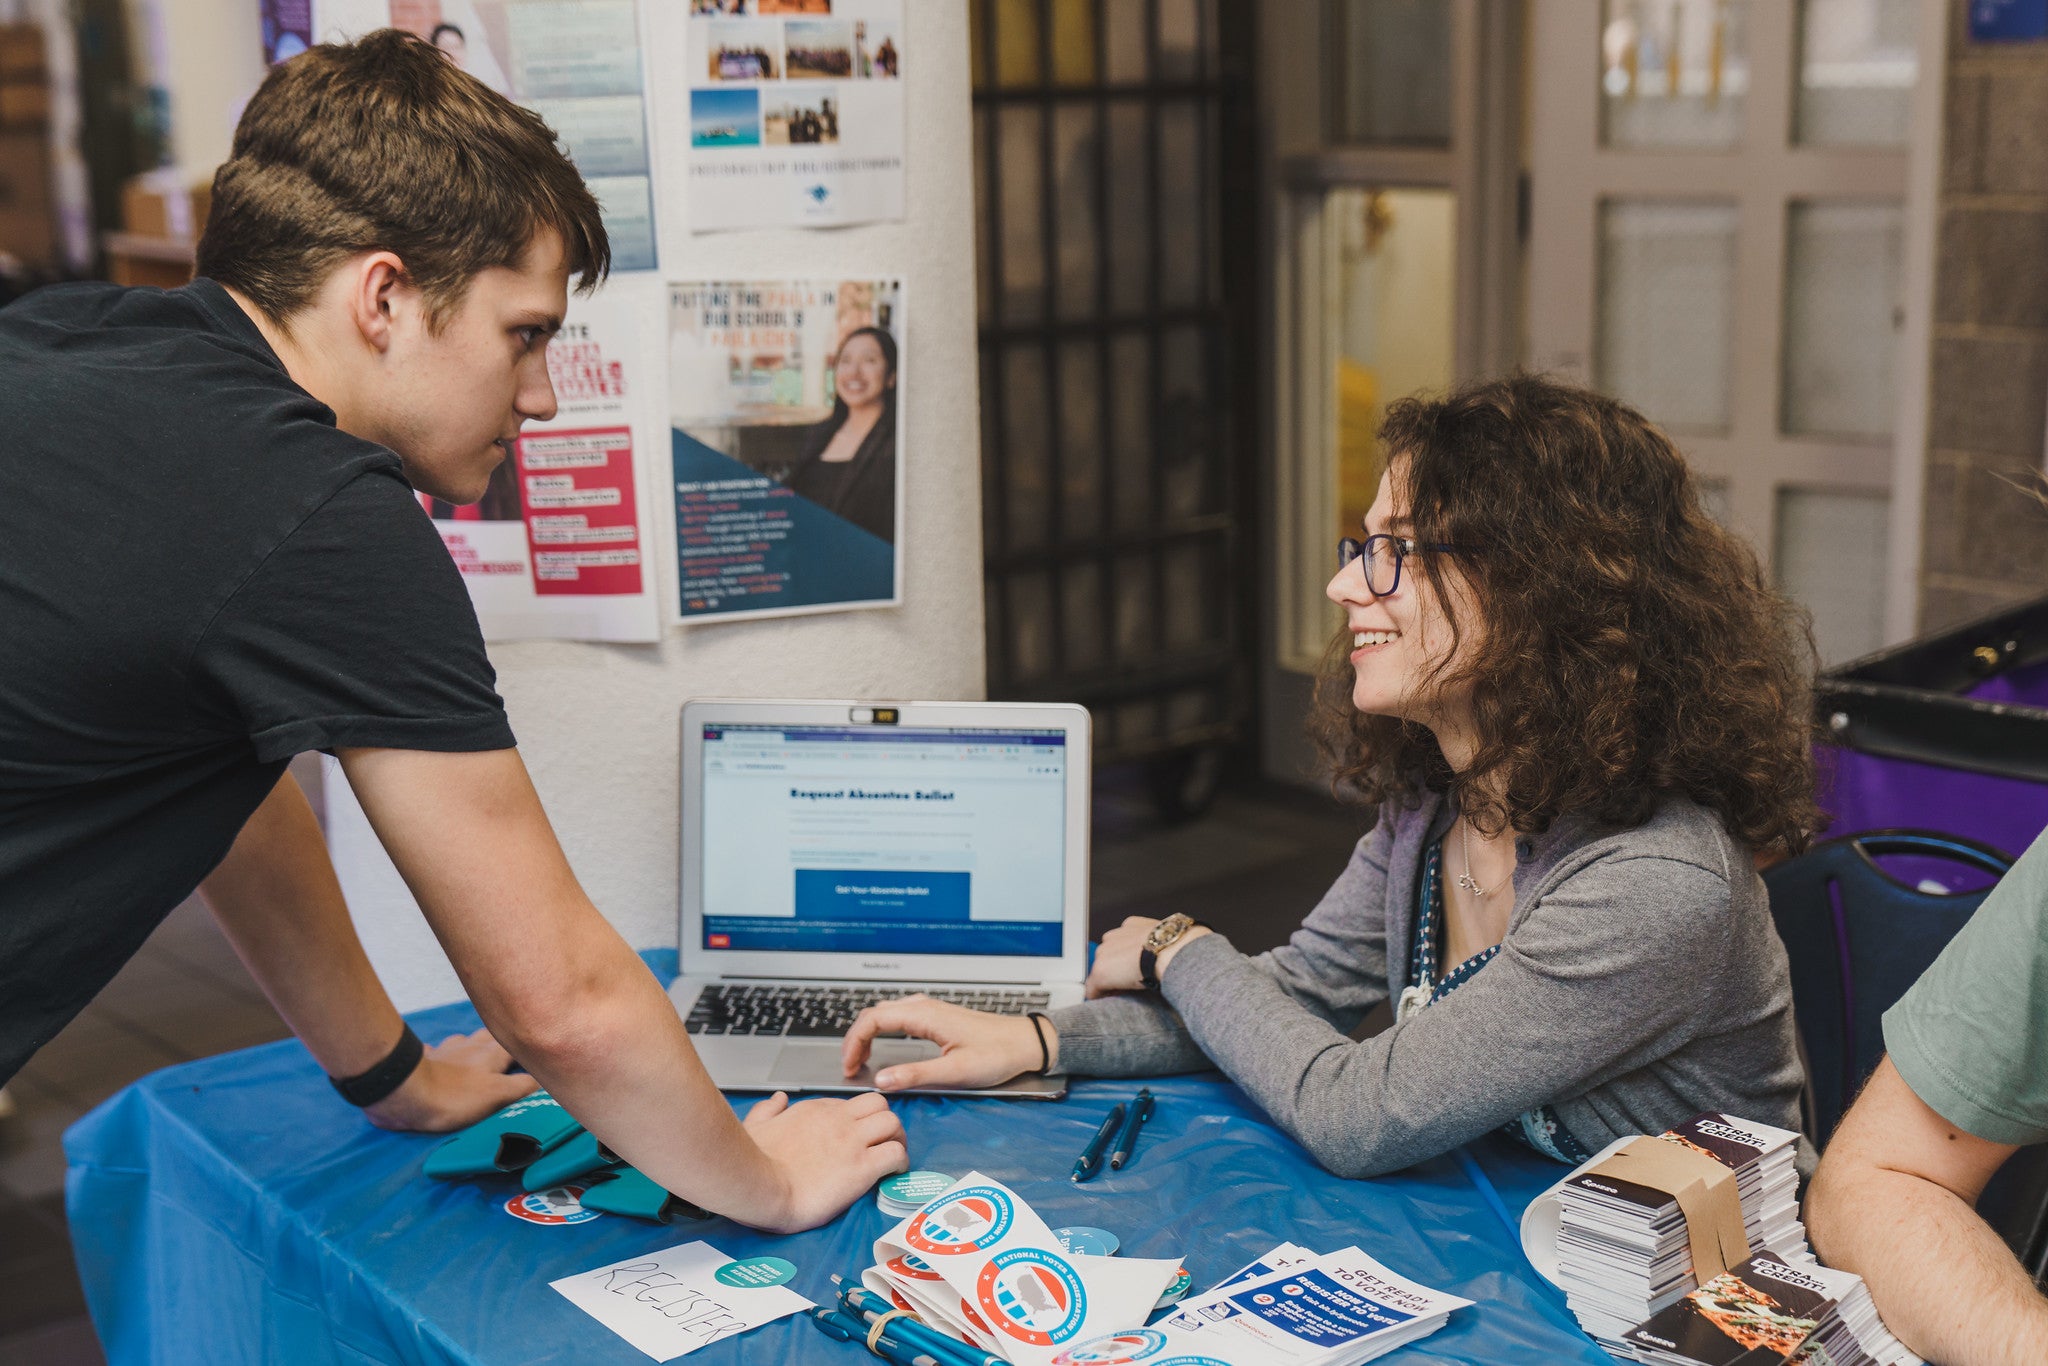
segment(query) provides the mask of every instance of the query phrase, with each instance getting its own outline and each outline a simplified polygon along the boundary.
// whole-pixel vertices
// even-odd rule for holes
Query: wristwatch
[[[1198,923],[1185,913],[1175,913],[1160,921],[1148,935],[1139,957],[1141,985],[1147,990],[1157,990],[1160,984],[1156,972],[1157,955],[1176,942],[1190,929]]]

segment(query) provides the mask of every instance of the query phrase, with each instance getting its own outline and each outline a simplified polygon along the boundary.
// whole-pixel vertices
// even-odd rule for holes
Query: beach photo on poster
[[[751,88],[739,89],[692,89],[691,94],[691,141],[693,147],[737,147],[758,145],[763,140],[759,90]]]

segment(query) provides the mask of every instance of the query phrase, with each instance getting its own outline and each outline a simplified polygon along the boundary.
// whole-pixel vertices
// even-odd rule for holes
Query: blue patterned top
[[[1485,948],[1439,976],[1442,937],[1442,839],[1425,848],[1423,876],[1419,883],[1409,976],[1414,986],[1428,989],[1427,999],[1416,1002],[1420,1007],[1435,1003],[1477,974],[1500,950],[1499,943]],[[1566,1128],[1548,1103],[1535,1107],[1503,1125],[1500,1132],[1556,1161],[1573,1165],[1587,1161],[1591,1156]]]

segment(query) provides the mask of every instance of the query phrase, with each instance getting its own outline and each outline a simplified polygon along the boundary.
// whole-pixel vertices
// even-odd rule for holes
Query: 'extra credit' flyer
[[[640,484],[641,452],[659,404],[658,378],[642,359],[660,345],[655,323],[624,282],[604,287],[594,298],[571,297],[563,329],[548,346],[547,359],[558,408],[554,420],[527,425],[479,503],[463,507],[422,499],[465,579],[486,640],[556,639],[646,643],[660,637],[649,504]]]

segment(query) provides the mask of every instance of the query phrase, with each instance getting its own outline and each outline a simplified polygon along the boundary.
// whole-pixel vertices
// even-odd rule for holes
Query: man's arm
[[[330,1076],[357,1076],[383,1060],[401,1037],[402,1021],[370,965],[354,929],[315,817],[296,781],[288,772],[243,827],[225,861],[202,883],[201,894],[234,948],[282,1017]],[[431,1046],[410,1079],[365,1114],[382,1128],[445,1131],[469,1125],[536,1088],[531,1077],[504,1075],[510,1056],[483,1031]]]
[[[1862,1275],[1887,1326],[1910,1348],[1942,1366],[2036,1366],[2048,1358],[2048,1305],[2010,1251],[1973,1208],[1987,1181],[2016,1148],[1983,1140],[1950,1124],[1916,1095],[1886,1057],[1827,1146],[1806,1202],[1806,1222],[1824,1262]]]
[[[348,748],[340,757],[354,791],[489,1028],[567,1109],[610,1148],[663,1187],[709,1210],[770,1230],[793,1231],[829,1220],[882,1176],[907,1166],[901,1125],[878,1095],[787,1105],[776,1097],[758,1104],[743,1127],[706,1073],[674,1008],[652,975],[583,893],[567,863],[516,750],[464,753]]]

